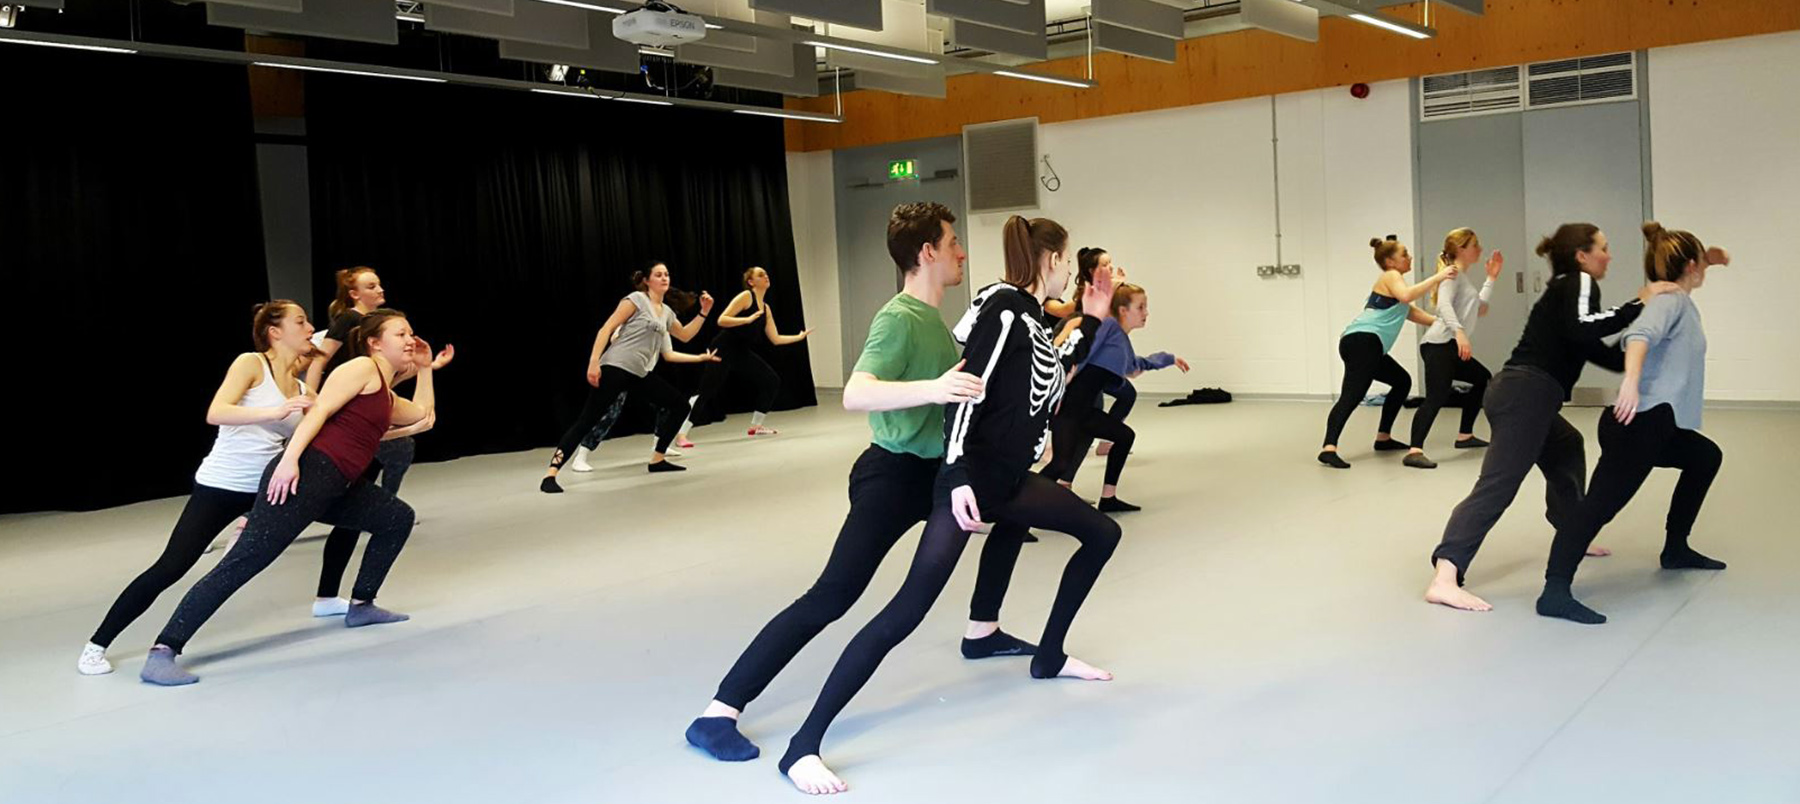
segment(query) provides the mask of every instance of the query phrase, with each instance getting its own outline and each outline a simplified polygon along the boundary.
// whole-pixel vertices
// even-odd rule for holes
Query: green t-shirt
[[[937,308],[902,292],[885,304],[873,319],[867,341],[852,372],[865,372],[883,381],[898,382],[935,379],[958,362],[958,349]],[[935,403],[906,409],[869,413],[873,443],[891,452],[912,454],[927,459],[941,458],[944,452],[943,407]]]

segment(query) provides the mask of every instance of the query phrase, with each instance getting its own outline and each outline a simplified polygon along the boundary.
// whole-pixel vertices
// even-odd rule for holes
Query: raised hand
[[[1190,369],[1189,363],[1178,356],[1175,359],[1174,364],[1178,369],[1184,373],[1187,373]]]
[[[702,356],[704,361],[709,362],[721,362],[722,360],[717,354],[717,350],[709,349],[704,352]]]
[[[1502,254],[1499,250],[1495,250],[1490,256],[1486,265],[1486,275],[1490,280],[1497,279],[1503,270],[1504,258]]]
[[[700,295],[699,302],[700,313],[703,317],[709,315],[714,304],[714,300],[711,296],[709,292],[703,290]]]
[[[439,351],[435,359],[431,361],[431,369],[438,370],[448,365],[454,358],[454,348],[453,344],[446,344],[445,348]]]

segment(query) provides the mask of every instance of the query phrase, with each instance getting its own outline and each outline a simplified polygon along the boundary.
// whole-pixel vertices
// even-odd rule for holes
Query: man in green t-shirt
[[[852,467],[849,487],[850,509],[824,571],[809,590],[766,625],[728,673],[711,703],[687,730],[687,741],[720,760],[745,761],[759,756],[759,749],[737,730],[737,716],[815,635],[842,616],[868,586],[885,555],[905,532],[931,515],[934,484],[944,451],[943,406],[980,397],[982,379],[962,371],[957,345],[937,310],[945,290],[963,282],[966,253],[952,226],[956,217],[940,203],[911,203],[896,207],[889,220],[887,239],[889,251],[903,276],[904,288],[875,315],[866,344],[843,391],[845,409],[869,412],[873,441]],[[962,652],[967,659],[1033,655],[1035,646],[998,630],[998,614],[1021,544],[1016,539],[991,540],[983,552]]]

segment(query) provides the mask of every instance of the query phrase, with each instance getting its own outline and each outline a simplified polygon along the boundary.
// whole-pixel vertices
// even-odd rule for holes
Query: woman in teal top
[[[1372,287],[1364,309],[1348,326],[1339,341],[1339,352],[1345,364],[1341,392],[1329,415],[1323,450],[1317,457],[1321,464],[1346,470],[1351,465],[1338,457],[1337,442],[1346,423],[1374,380],[1391,386],[1383,407],[1375,448],[1379,451],[1406,451],[1410,446],[1391,438],[1391,428],[1410,390],[1410,376],[1389,354],[1403,324],[1409,321],[1431,326],[1437,318],[1411,305],[1413,301],[1430,293],[1438,284],[1458,275],[1454,266],[1416,285],[1407,286],[1404,279],[1411,269],[1411,255],[1392,234],[1386,239],[1371,239],[1375,262],[1383,271]]]

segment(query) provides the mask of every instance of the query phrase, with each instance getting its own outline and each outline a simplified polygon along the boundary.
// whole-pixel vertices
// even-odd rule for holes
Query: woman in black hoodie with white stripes
[[[1111,674],[1063,653],[1063,642],[1072,621],[1120,539],[1120,526],[1056,482],[1029,471],[1044,452],[1050,419],[1061,400],[1068,370],[1041,319],[1043,299],[1060,294],[1067,280],[1067,231],[1053,220],[1011,217],[1004,226],[1005,281],[982,291],[955,332],[965,343],[966,370],[983,377],[983,395],[946,409],[946,452],[936,487],[936,501],[908,575],[894,599],[849,643],[806,721],[792,739],[779,767],[801,791],[817,795],[841,792],[848,787],[824,765],[818,753],[826,728],[873,674],[882,659],[917,627],[947,582],[970,536],[983,521],[1012,532],[990,535],[985,549],[1019,549],[1018,530],[1032,527],[1071,534],[1082,544],[1069,560],[1031,667],[1032,677],[1111,680]]]

